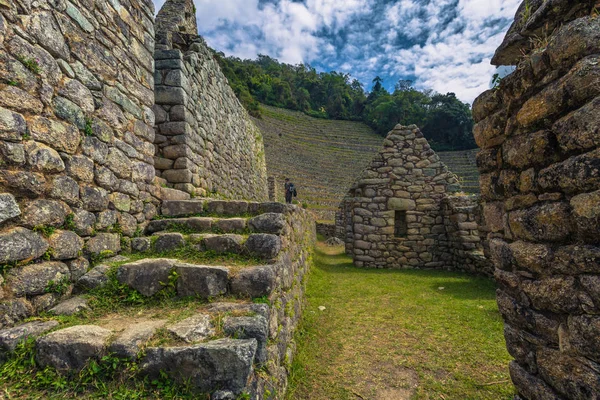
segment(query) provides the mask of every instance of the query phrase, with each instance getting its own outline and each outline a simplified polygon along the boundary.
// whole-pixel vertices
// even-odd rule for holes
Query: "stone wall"
[[[86,271],[88,263],[82,255],[90,257],[109,251],[118,252],[156,213],[160,191],[154,184],[154,112],[153,53],[154,49],[153,4],[148,0],[30,2],[9,0],[2,3],[0,12],[0,260],[3,277],[0,282],[0,326],[28,316],[34,312],[46,309],[57,301],[57,295],[47,293],[43,278],[26,283],[28,277],[50,277],[54,282],[73,281]]]
[[[493,277],[493,267],[484,254],[483,247],[483,238],[479,231],[481,220],[481,212],[480,199],[478,195],[453,195],[444,197],[442,201],[442,212],[447,238],[447,242],[442,245],[440,249],[447,250],[447,255],[440,254],[441,259],[448,258],[450,270],[457,270],[479,275]]]
[[[338,220],[339,229],[346,242],[346,251],[353,256],[355,265],[359,267],[380,268],[401,268],[416,267],[437,268],[449,266],[452,258],[447,249],[447,240],[441,203],[447,192],[453,192],[461,190],[456,178],[439,159],[415,125],[407,127],[397,126],[385,139],[383,148],[366,169],[341,205]]]
[[[157,15],[157,33],[155,86],[156,96],[156,169],[164,184],[194,195],[236,199],[268,201],[268,194],[265,157],[262,135],[234,94],[212,53],[195,31],[195,14],[189,12],[194,8],[191,0],[169,0]],[[177,15],[188,15],[188,18],[177,18]],[[175,34],[170,30],[177,28]]]
[[[597,1],[525,1],[518,11],[515,22],[493,60],[494,64],[517,65],[516,71],[502,80],[498,88],[485,92],[474,103],[475,136],[481,151],[478,156],[485,226],[499,286],[497,294],[498,304],[505,321],[505,336],[509,352],[515,359],[510,365],[511,376],[521,399],[596,399],[600,390],[600,223],[600,20]]]
[[[325,237],[325,238],[329,238],[336,237],[336,231],[337,233],[336,225],[334,224],[317,222],[316,224],[316,228],[317,234],[319,234]]]

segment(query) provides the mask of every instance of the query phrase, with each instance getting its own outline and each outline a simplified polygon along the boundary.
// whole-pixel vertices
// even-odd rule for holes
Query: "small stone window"
[[[407,212],[405,211],[395,211],[395,226],[394,233],[395,237],[401,238],[406,236],[408,231],[407,216]]]

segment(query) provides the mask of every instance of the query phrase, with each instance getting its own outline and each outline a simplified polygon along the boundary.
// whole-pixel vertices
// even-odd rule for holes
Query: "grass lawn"
[[[369,270],[355,268],[341,247],[329,248],[319,242],[307,290],[307,304],[301,328],[297,336],[298,352],[293,365],[287,399],[352,399],[401,400],[406,399],[509,400],[514,394],[507,367],[510,357],[505,348],[502,320],[495,301],[495,286],[491,280],[458,273],[412,270]]]

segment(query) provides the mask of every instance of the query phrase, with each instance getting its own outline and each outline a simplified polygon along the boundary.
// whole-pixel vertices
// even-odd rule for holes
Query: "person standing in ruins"
[[[285,178],[285,182],[284,186],[285,190],[285,199],[287,204],[291,204],[292,202],[292,198],[297,196],[297,192],[294,184],[290,182],[290,178]]]

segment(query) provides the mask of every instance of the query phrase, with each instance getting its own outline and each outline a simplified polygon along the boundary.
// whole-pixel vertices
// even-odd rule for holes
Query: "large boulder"
[[[84,311],[90,310],[86,298],[81,296],[77,296],[62,302],[57,305],[48,311],[51,313],[57,315],[64,315],[69,316],[77,314]]]
[[[87,289],[95,289],[103,286],[107,284],[109,280],[107,274],[110,269],[110,267],[106,265],[98,265],[78,279],[77,284],[81,287]]]
[[[266,213],[253,218],[248,221],[248,225],[253,232],[275,234],[279,235],[283,232],[285,225],[285,219],[283,214],[277,213]]]
[[[12,194],[8,193],[2,193],[0,196],[0,223],[12,218],[19,216],[21,213],[19,206],[15,198]]]
[[[164,234],[160,234],[154,244],[154,252],[160,253],[172,251],[182,247],[185,245],[185,240],[184,236],[180,233],[166,233]]]
[[[153,378],[165,373],[174,380],[181,383],[185,382],[189,384],[200,392],[212,392],[219,390],[227,389],[236,394],[241,393],[245,388],[249,377],[253,370],[252,366],[256,351],[257,343],[255,339],[236,340],[232,339],[223,339],[187,347],[149,348],[141,368],[142,372]]]
[[[11,289],[14,295],[18,297],[23,296],[43,295],[51,282],[57,283],[70,278],[70,271],[66,264],[59,262],[46,262],[38,264],[32,264],[21,267],[11,269],[6,277],[6,283]]]
[[[59,325],[59,321],[34,321],[18,326],[0,331],[0,361],[15,350],[18,344],[32,337],[36,337],[54,328]]]
[[[39,258],[48,250],[49,246],[48,242],[43,238],[41,234],[34,232],[24,228],[19,227],[4,232],[0,234],[0,263],[4,263],[27,260],[33,260]]]
[[[145,296],[149,297],[154,295],[164,288],[164,283],[168,282],[169,276],[175,265],[175,260],[169,259],[145,259],[136,262],[122,265],[117,271],[117,278],[120,283],[125,284],[137,290]]]
[[[250,255],[265,259],[273,259],[280,253],[282,245],[280,236],[269,234],[260,233],[250,235],[245,245],[250,254]]]
[[[226,294],[228,285],[228,278],[229,272],[227,268],[179,263],[175,267],[178,275],[177,288],[177,294],[182,297],[193,296],[197,296],[205,299]]]
[[[253,298],[267,296],[275,289],[276,279],[275,273],[272,266],[261,266],[259,267],[248,268],[240,270],[231,280],[231,291],[233,295],[252,297]]]
[[[223,330],[228,336],[240,339],[249,339],[254,338],[257,342],[257,349],[255,358],[256,362],[260,365],[264,364],[267,360],[267,344],[269,332],[269,326],[266,318],[260,315],[249,317],[250,316],[235,317],[226,317],[223,324]]]
[[[227,234],[225,235],[218,235],[208,236],[204,238],[203,243],[207,251],[213,251],[218,254],[225,254],[227,253],[238,254],[242,253],[243,248],[242,244],[243,242],[243,238],[241,235]]]
[[[36,359],[38,363],[42,368],[50,366],[63,373],[70,371],[79,371],[84,367],[90,359],[100,360],[106,353],[112,331],[93,325],[75,326],[57,331],[51,333],[38,339],[36,343],[37,353]]]

